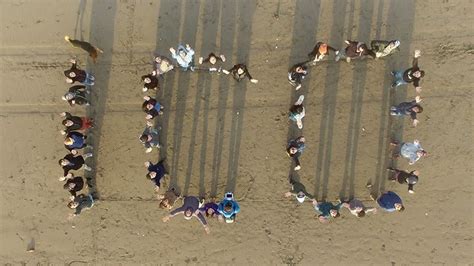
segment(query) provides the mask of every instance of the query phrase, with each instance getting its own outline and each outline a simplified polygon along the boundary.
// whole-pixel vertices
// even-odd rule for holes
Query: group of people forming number
[[[318,42],[308,55],[309,59],[305,62],[296,64],[289,69],[288,76],[289,83],[298,91],[302,87],[303,81],[309,72],[309,67],[317,65],[333,51],[336,62],[344,58],[348,63],[357,58],[371,57],[375,59],[386,57],[394,54],[399,51],[400,41],[396,40],[387,41],[377,40],[372,41],[369,48],[364,42],[345,40],[346,48],[339,50],[334,48],[323,42]],[[306,191],[305,186],[290,175],[289,181],[291,190],[285,193],[285,197],[295,196],[298,202],[302,203],[307,199],[311,199],[319,221],[327,222],[332,218],[340,217],[340,208],[346,208],[355,216],[362,217],[369,212],[376,213],[377,209],[373,207],[366,207],[362,201],[354,198],[346,200],[339,199],[337,204],[327,201],[319,201]],[[422,113],[423,109],[420,104],[421,100],[419,94],[421,90],[420,82],[426,73],[418,67],[418,59],[421,55],[420,50],[415,50],[412,66],[404,70],[392,71],[393,81],[390,88],[394,88],[408,84],[413,84],[417,95],[413,101],[399,103],[386,111],[392,116],[398,118],[409,116],[412,120],[414,126],[420,124],[416,114]],[[399,143],[393,139],[389,145],[396,149],[391,151],[394,159],[401,156],[409,160],[409,166],[428,154],[421,146],[419,141]],[[388,180],[408,185],[408,193],[414,194],[414,186],[419,180],[419,170],[403,170],[390,167],[386,169],[391,173]],[[378,197],[374,194],[370,194],[371,199],[377,202],[382,209],[389,212],[398,211],[403,211],[405,208],[399,195],[392,191],[384,191]],[[301,135],[289,140],[286,151],[294,164],[293,170],[297,171],[301,169],[300,157],[305,149],[306,138]],[[303,129],[303,119],[305,115],[305,109],[303,105],[304,95],[300,95],[289,111],[289,120],[294,121],[299,130]],[[371,182],[366,187],[371,188]]]

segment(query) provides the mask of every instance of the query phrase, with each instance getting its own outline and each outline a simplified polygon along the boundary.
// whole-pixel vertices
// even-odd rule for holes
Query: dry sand
[[[472,151],[472,107],[474,35],[473,3],[469,0],[391,1],[368,0],[362,1],[250,1],[138,1],[101,1],[5,0],[0,3],[1,16],[0,77],[1,179],[0,262],[7,264],[130,264],[337,265],[382,265],[473,264]],[[166,108],[165,115],[157,120],[163,129],[161,153],[146,154],[137,138],[144,126],[144,114],[140,109],[143,95],[139,77],[152,69],[150,62],[154,52],[163,53],[180,41],[191,44],[200,56],[215,51],[227,55],[226,66],[245,61],[259,84],[237,83],[228,77],[200,73],[169,73],[158,96]],[[379,213],[358,219],[343,209],[342,218],[320,225],[310,203],[299,204],[282,196],[289,188],[287,179],[291,168],[285,149],[287,138],[301,134],[287,120],[287,110],[301,92],[305,94],[306,114],[303,130],[307,143],[298,177],[318,199],[335,200],[337,196],[362,198],[372,207],[365,184],[370,179],[374,185],[373,190],[394,190],[403,198],[406,208],[404,213]],[[62,173],[56,161],[67,153],[61,143],[59,112],[66,111],[94,116],[97,123],[90,136],[95,151],[93,176],[100,199],[96,206],[68,222],[67,195],[57,178]],[[165,155],[171,170],[171,182],[187,195],[221,196],[227,190],[234,190],[242,209],[235,224],[229,225],[210,220],[211,234],[207,236],[197,221],[186,221],[178,216],[165,225],[161,219],[166,213],[159,209],[151,183],[145,179],[144,160],[156,160]],[[296,94],[286,80],[287,68],[303,59],[318,39],[340,48],[345,40],[395,39],[402,40],[401,52],[384,60],[364,60],[351,63],[327,61],[313,67],[301,90]],[[414,129],[408,120],[395,120],[388,116],[388,106],[413,98],[415,93],[412,85],[389,91],[390,70],[409,67],[414,49],[422,49],[420,65],[428,73],[422,83],[425,112],[420,115],[420,125]],[[82,67],[94,73],[97,79],[90,108],[70,107],[60,99],[68,87],[62,74],[71,56],[77,56]],[[389,158],[388,141],[392,138],[407,140],[419,139],[430,155],[410,167],[404,159],[394,162]],[[421,173],[415,195],[408,194],[406,186],[388,182],[385,168],[392,164],[404,169],[419,169]],[[86,54],[63,41],[64,35],[88,40],[105,51],[95,66],[88,60]]]

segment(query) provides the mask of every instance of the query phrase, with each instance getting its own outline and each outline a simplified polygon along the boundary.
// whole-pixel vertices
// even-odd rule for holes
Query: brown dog
[[[95,64],[98,56],[98,53],[103,53],[103,51],[87,42],[78,40],[71,39],[69,36],[64,36],[65,40],[72,44],[75,47],[81,48],[82,49],[89,53],[89,55],[92,59]]]

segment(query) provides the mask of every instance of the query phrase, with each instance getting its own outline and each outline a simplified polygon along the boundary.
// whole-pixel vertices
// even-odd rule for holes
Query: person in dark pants
[[[142,105],[142,109],[147,115],[146,114],[146,119],[152,119],[159,115],[162,115],[164,107],[155,99],[149,96],[145,96],[144,99],[145,100]]]
[[[234,65],[231,69],[227,70],[223,69],[222,72],[227,75],[231,73],[235,80],[240,81],[246,77],[253,83],[258,83],[258,80],[252,78],[252,77],[248,71],[247,66],[244,64],[236,64],[238,65]]]
[[[81,191],[83,189],[84,185],[84,181],[82,177],[72,175],[72,178],[67,180],[63,187],[66,190],[70,192],[71,196],[71,200],[75,200],[73,199],[77,196],[77,192]]]
[[[311,199],[311,200],[314,199],[313,195],[309,194],[306,190],[304,185],[302,183],[298,182],[291,178],[290,179],[291,190],[285,193],[285,197],[297,196],[296,197],[296,198],[299,203],[303,203],[304,202],[306,198]]]
[[[413,83],[414,86],[417,93],[421,93],[421,88],[420,84],[421,78],[423,78],[425,74],[425,72],[419,68],[418,63],[418,59],[421,55],[421,54],[420,50],[415,50],[414,56],[411,68],[405,70],[395,71],[391,72],[391,73],[394,77],[394,82],[393,82],[391,87],[394,88],[398,86]]]
[[[288,78],[289,80],[291,85],[295,86],[295,89],[298,90],[301,88],[303,79],[305,78],[308,73],[307,68],[304,63],[300,63],[295,65],[291,68],[290,69],[288,73]]]
[[[311,53],[308,54],[308,56],[313,63],[319,62],[319,61],[323,60],[325,56],[329,55],[329,51],[333,51],[335,54],[337,56],[339,52],[338,50],[330,46],[326,43],[321,42],[317,42]]]
[[[218,220],[222,222],[224,221],[222,216],[218,211],[218,204],[212,201],[205,203],[200,209],[199,207],[200,212],[208,218],[218,218]]]
[[[207,58],[203,59],[203,57],[200,57],[199,59],[199,63],[200,65],[208,63],[210,66],[208,70],[210,71],[208,72],[219,72],[219,74],[222,70],[222,67],[216,64],[220,62],[223,63],[227,60],[226,59],[224,55],[221,55],[217,56],[216,54],[212,53],[210,53]]]
[[[147,167],[148,172],[146,176],[148,179],[153,181],[155,185],[155,191],[157,192],[159,191],[161,182],[167,173],[166,169],[165,168],[164,163],[164,159],[155,164],[151,164],[153,163],[149,161],[145,162],[145,167]]]
[[[414,185],[418,182],[419,176],[419,172],[420,171],[416,170],[409,172],[397,169],[391,168],[387,168],[388,171],[392,172],[392,174],[389,178],[389,180],[393,181],[397,181],[401,184],[408,184],[408,192],[412,194],[415,193],[414,190]]]
[[[183,214],[185,219],[189,220],[195,217],[200,221],[208,235],[210,232],[209,226],[208,226],[204,216],[203,215],[199,209],[201,204],[202,204],[197,197],[192,196],[188,196],[184,198],[184,201],[183,206],[174,210],[170,212],[170,214],[162,218],[163,222],[167,222],[173,217],[179,214]]]
[[[75,131],[71,131],[73,132],[68,133],[64,141],[65,148],[69,150],[72,154],[77,154],[77,149],[81,149],[87,147],[93,147],[91,146],[86,144],[85,139],[86,141],[87,136]]]
[[[288,146],[286,150],[289,157],[290,157],[294,160],[296,167],[293,169],[297,171],[301,169],[299,158],[304,150],[305,146],[305,137],[301,136],[295,139],[291,139],[288,144]]]
[[[352,59],[369,55],[373,56],[372,52],[370,51],[365,43],[356,41],[346,40],[345,39],[346,46],[345,50],[341,50],[336,57],[336,62],[340,60],[341,58],[345,58],[348,63],[349,63]]]
[[[319,202],[315,199],[313,199],[313,206],[316,211],[317,211],[318,215],[318,219],[321,223],[325,223],[328,222],[330,217],[336,218],[341,216],[340,215],[339,211],[342,206],[342,202],[336,205],[330,202]]]
[[[60,131],[61,134],[64,135],[73,131],[80,130],[78,131],[86,130],[92,127],[93,127],[93,120],[92,118],[84,117],[80,117],[71,115],[69,112],[64,112],[60,114],[60,116],[65,118],[62,122],[62,123],[65,127],[65,129]]]
[[[153,90],[157,91],[159,88],[159,82],[158,80],[156,71],[152,71],[152,72],[153,73],[142,76],[141,79],[144,83],[144,86],[142,90],[143,92],[147,92],[149,90]]]
[[[68,177],[69,171],[74,170],[80,170],[83,166],[85,170],[89,171],[93,170],[86,164],[85,163],[85,159],[93,156],[93,154],[91,153],[87,153],[82,156],[82,155],[75,156],[72,154],[68,154],[62,159],[58,160],[59,165],[63,168],[64,173],[61,181],[65,180]]]
[[[71,68],[68,70],[64,71],[64,73],[66,77],[66,82],[70,84],[74,83],[75,82],[79,82],[85,85],[91,86],[95,84],[94,83],[95,77],[92,75],[83,70],[77,68],[76,60],[74,59],[69,60],[72,64]]]
[[[86,210],[92,208],[94,204],[94,200],[91,194],[87,195],[81,194],[76,197],[72,201],[68,203],[68,207],[75,210],[75,212],[69,216],[69,220],[76,216],[80,214],[83,210]]]
[[[422,101],[421,100],[420,96],[416,96],[415,100],[414,100],[410,102],[403,102],[401,103],[396,106],[392,106],[390,109],[390,115],[399,117],[404,116],[410,116],[413,121],[413,126],[418,126],[416,125],[420,122],[417,118],[417,114],[422,113],[424,109],[418,104]]]
[[[62,98],[64,100],[68,102],[70,106],[79,105],[86,105],[86,106],[90,105],[89,100],[88,102],[87,96],[90,92],[85,86],[81,85],[76,85],[71,87],[70,87],[68,91]]]

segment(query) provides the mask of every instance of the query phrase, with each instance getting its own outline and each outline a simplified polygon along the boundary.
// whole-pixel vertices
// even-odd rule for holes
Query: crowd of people
[[[334,53],[336,62],[343,58],[349,63],[354,59],[369,57],[376,59],[390,56],[399,51],[400,41],[396,40],[387,41],[377,40],[371,41],[370,48],[363,42],[346,40],[344,49],[336,49],[326,43],[318,42],[308,56],[308,60],[291,67],[288,73],[288,80],[297,92],[303,85],[303,81],[309,72],[309,68],[316,65],[332,52]],[[306,199],[311,200],[319,221],[324,223],[333,218],[339,217],[341,208],[347,208],[353,216],[362,217],[370,212],[377,213],[377,207],[366,207],[362,201],[355,198],[341,199],[335,204],[328,201],[318,201],[314,196],[307,192],[305,186],[296,180],[292,173],[289,178],[291,189],[285,193],[285,197],[295,197],[299,203],[303,203]],[[418,67],[418,59],[421,55],[420,51],[416,49],[411,68],[392,71],[393,81],[391,88],[396,89],[399,85],[414,84],[416,95],[421,92],[420,82],[425,73]],[[419,141],[400,143],[393,139],[389,145],[393,148],[392,153],[393,159],[401,156],[409,160],[409,166],[428,154],[421,146]],[[412,120],[413,126],[417,126],[419,122],[416,115],[424,111],[420,104],[422,98],[418,94],[411,102],[403,102],[391,107],[388,111],[392,117],[399,118],[409,116]],[[371,199],[377,202],[380,208],[388,212],[403,211],[405,208],[399,195],[392,191],[384,191],[379,195],[370,193]],[[390,167],[386,169],[390,172],[389,180],[403,184],[408,185],[408,193],[414,194],[414,185],[418,182],[419,174],[418,170],[407,171]],[[286,151],[288,156],[292,159],[293,168],[296,172],[301,169],[300,157],[305,149],[306,138],[300,135],[289,140]],[[289,110],[289,120],[294,121],[299,130],[303,129],[303,119],[306,115],[303,103],[305,96],[301,94]],[[371,188],[370,182],[366,187]]]
[[[211,232],[206,219],[215,219],[222,222],[233,223],[241,209],[232,192],[227,192],[219,203],[213,197],[207,201],[202,197],[179,194],[178,188],[170,187],[163,193],[161,189],[163,180],[169,176],[165,158],[161,158],[157,163],[148,161],[144,164],[147,170],[146,178],[152,182],[161,209],[168,210],[169,214],[163,218],[163,222],[167,222],[173,217],[181,213],[187,221],[194,217],[198,219],[207,233]],[[86,160],[94,155],[90,151],[94,148],[86,142],[88,129],[93,128],[93,118],[76,116],[68,112],[62,112],[64,130],[59,131],[65,136],[64,144],[69,153],[58,161],[64,172],[59,181],[65,181],[64,187],[71,195],[68,207],[75,210],[71,217],[78,215],[82,210],[90,208],[94,205],[94,197],[90,194],[78,193],[88,186],[76,171],[80,170],[93,171],[91,167],[86,164]],[[151,73],[142,76],[143,93],[160,91],[162,81],[170,71],[194,72],[199,71],[229,75],[239,82],[246,78],[252,83],[259,82],[251,76],[245,64],[239,63],[228,69],[224,67],[226,57],[211,52],[206,58],[199,57],[197,66],[194,59],[196,53],[189,44],[181,45],[169,49],[172,60],[162,55],[155,56]],[[318,65],[330,52],[334,53],[336,62],[343,58],[348,62],[354,59],[368,57],[381,58],[393,55],[399,50],[400,40],[387,41],[373,40],[369,48],[364,42],[346,40],[346,47],[340,50],[319,41],[308,55],[309,59],[290,68],[288,75],[289,82],[297,91],[301,88],[311,66]],[[320,222],[327,222],[331,219],[339,217],[341,208],[347,208],[354,216],[363,217],[369,212],[376,213],[378,208],[366,207],[362,201],[354,198],[340,199],[335,204],[328,201],[318,201],[314,196],[307,192],[305,186],[290,174],[289,183],[292,189],[285,193],[285,197],[295,197],[299,203],[304,203],[306,199],[311,200]],[[95,82],[95,76],[79,68],[75,59],[71,59],[72,67],[64,72],[68,85],[77,82],[81,84],[72,86],[62,98],[71,105],[90,105],[89,97],[91,89]],[[145,128],[139,138],[147,153],[161,149],[159,138],[161,128],[152,122],[163,114],[165,108],[158,100],[147,94],[143,99],[142,109],[145,113]],[[418,66],[420,51],[416,49],[412,65],[409,69],[392,71],[393,79],[392,88],[412,83],[417,94],[421,92],[420,82],[425,73]],[[427,154],[418,141],[401,143],[392,139],[393,158],[401,156],[409,160],[409,164],[412,165]],[[416,95],[413,101],[400,103],[386,111],[395,118],[410,116],[414,127],[418,125],[417,115],[423,111],[420,96]],[[403,211],[405,207],[399,195],[391,191],[386,191],[377,196],[371,193],[371,198],[378,203],[379,207],[388,212]],[[418,181],[419,170],[406,171],[389,167],[390,175],[389,180],[408,185],[408,193],[415,193],[414,186]],[[305,148],[306,138],[300,134],[288,141],[287,154],[292,159],[294,171],[299,171],[302,167],[299,159]],[[289,110],[289,120],[294,121],[299,131],[303,129],[303,120],[305,116],[304,95],[299,95],[298,99]],[[72,39],[66,36],[65,41],[88,52],[94,63],[102,50],[86,42]],[[179,200],[183,201],[181,207],[171,210]]]
[[[211,232],[206,219],[216,219],[223,222],[232,223],[236,220],[236,214],[240,212],[240,207],[232,192],[227,192],[221,201],[217,203],[213,197],[207,201],[204,197],[186,195],[181,196],[176,187],[170,187],[163,193],[160,192],[161,184],[165,177],[169,176],[166,164],[166,159],[164,158],[155,163],[148,161],[144,163],[147,170],[146,178],[152,181],[159,203],[160,208],[170,211],[168,215],[163,218],[163,222],[168,222],[170,218],[182,213],[184,218],[188,220],[194,217],[200,221],[207,233]],[[144,83],[142,91],[147,92],[151,91],[156,93],[158,90],[163,89],[160,85],[168,72],[178,70],[185,72],[205,71],[205,72],[230,75],[237,81],[241,81],[246,78],[253,83],[259,82],[251,76],[245,64],[237,64],[229,69],[224,68],[226,57],[223,55],[217,55],[211,52],[206,58],[199,57],[197,66],[194,61],[195,52],[189,44],[183,45],[179,44],[176,48],[171,47],[169,50],[171,57],[174,61],[162,55],[158,55],[154,57],[152,72],[142,76],[141,79]],[[156,99],[146,94],[143,98],[142,110],[145,112],[146,126],[139,138],[140,141],[145,148],[145,153],[151,153],[153,148],[160,149],[159,132],[161,128],[153,123],[153,120],[163,114],[165,107]],[[182,206],[171,211],[178,200],[182,200]]]

